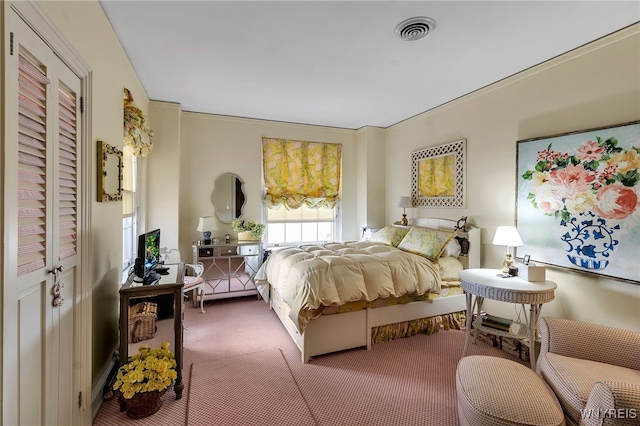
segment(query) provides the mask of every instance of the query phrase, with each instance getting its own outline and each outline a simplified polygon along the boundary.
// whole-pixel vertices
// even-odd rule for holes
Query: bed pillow
[[[381,242],[396,247],[398,246],[410,229],[401,227],[393,226],[386,226],[378,231],[371,237],[370,241],[377,242]]]
[[[455,257],[448,256],[442,255],[437,262],[439,266],[439,270],[442,280],[447,282],[452,281],[460,281],[459,272],[463,270],[464,267],[460,260]]]
[[[411,253],[421,255],[434,262],[439,258],[448,243],[454,235],[454,231],[434,230],[434,229],[419,227],[412,227],[399,244],[398,248]]]
[[[456,238],[451,238],[450,240],[445,247],[444,252],[443,250],[442,256],[450,256],[456,258],[460,256],[461,252],[461,248],[460,244]]]

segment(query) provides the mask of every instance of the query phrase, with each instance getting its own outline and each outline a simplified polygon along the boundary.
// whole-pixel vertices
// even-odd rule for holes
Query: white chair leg
[[[204,289],[203,284],[197,288],[200,298],[200,305],[201,313],[203,313],[204,315],[205,312],[203,308],[204,298]]]

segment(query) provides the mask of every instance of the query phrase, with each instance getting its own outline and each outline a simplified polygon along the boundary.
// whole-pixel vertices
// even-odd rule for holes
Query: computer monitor
[[[155,266],[160,262],[160,228],[152,231],[142,234],[138,238],[138,247],[135,271],[136,276],[147,281],[152,281],[158,277],[152,271]]]

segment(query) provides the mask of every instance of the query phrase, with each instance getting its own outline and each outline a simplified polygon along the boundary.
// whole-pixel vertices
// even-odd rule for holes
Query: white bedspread
[[[268,300],[269,285],[291,309],[290,317],[302,333],[308,321],[307,316],[299,315],[303,311],[308,311],[334,304],[341,305],[349,302],[363,300],[370,301],[391,296],[398,297],[408,294],[438,293],[440,289],[440,276],[437,267],[427,259],[381,243],[363,242],[329,243],[321,245],[295,247],[274,251],[256,274],[256,283],[261,294]]]

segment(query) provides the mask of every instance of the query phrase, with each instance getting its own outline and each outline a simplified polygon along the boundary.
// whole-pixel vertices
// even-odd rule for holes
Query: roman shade
[[[313,208],[333,208],[339,199],[341,164],[341,144],[325,143],[269,138],[264,137],[262,141],[263,155],[263,171],[266,190],[264,201],[268,208],[278,208],[283,205],[288,209],[297,209],[304,205]]]

